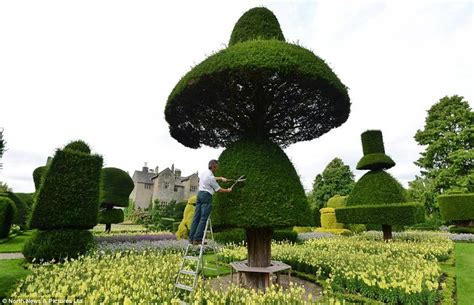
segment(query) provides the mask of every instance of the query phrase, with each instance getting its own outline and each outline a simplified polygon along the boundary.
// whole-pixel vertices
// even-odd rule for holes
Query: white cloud
[[[163,168],[173,163],[187,174],[205,168],[208,159],[218,157],[221,150],[206,148],[196,150],[185,148],[170,137],[163,112],[167,96],[181,76],[211,53],[223,47],[228,41],[233,25],[245,10],[255,6],[255,1],[186,1],[182,2],[160,1],[88,1],[74,2],[56,1],[4,2],[0,2],[0,126],[4,127],[9,149],[3,157],[4,168],[0,173],[0,180],[5,181],[16,191],[33,191],[32,171],[59,147],[74,139],[81,138],[90,143],[94,151],[103,155],[107,166],[116,166],[132,172],[147,161],[151,167],[158,165]],[[272,9],[278,17],[287,40],[298,41],[327,61],[350,90],[352,110],[347,123],[316,140],[292,145],[286,151],[294,163],[306,188],[310,188],[314,177],[332,158],[339,156],[353,169],[361,156],[360,133],[369,128],[383,129],[387,152],[399,164],[390,172],[405,183],[419,171],[413,164],[422,148],[412,139],[416,130],[422,128],[427,109],[443,95],[460,94],[472,102],[473,63],[472,58],[472,2],[378,1],[325,1],[315,2],[265,1],[260,3]]]

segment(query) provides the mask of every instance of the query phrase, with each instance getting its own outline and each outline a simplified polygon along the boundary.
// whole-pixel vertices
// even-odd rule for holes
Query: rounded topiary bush
[[[53,259],[56,261],[63,261],[66,257],[71,258],[75,258],[86,253],[88,249],[91,249],[94,245],[94,241],[92,233],[86,230],[66,229],[61,230],[36,231],[31,238],[25,245],[23,249],[23,254],[26,260],[32,262],[35,258],[35,262],[38,262],[42,260],[49,261]]]
[[[64,147],[64,149],[68,149],[81,152],[86,154],[90,154],[91,152],[90,148],[88,145],[88,144],[81,140],[77,140],[71,142]]]
[[[328,199],[326,206],[326,207],[330,208],[334,208],[334,209],[346,206],[346,201],[348,196],[347,196],[336,195]]]
[[[15,216],[13,220],[13,224],[19,225],[21,229],[25,229],[26,228],[28,213],[29,215],[29,208],[23,200],[13,192],[6,192],[4,193],[0,193],[0,196],[8,197],[9,198],[14,202],[16,210]]]
[[[324,208],[320,209],[321,217],[321,227],[324,229],[340,229],[344,228],[342,223],[338,223],[336,218],[335,209],[330,207],[326,207],[328,208]]]
[[[117,206],[122,207],[127,207],[129,204],[129,196],[134,187],[134,184],[128,173],[118,168],[109,167],[102,169],[100,199],[101,210],[99,214],[99,223],[106,224],[106,231],[111,232],[111,224],[124,222],[124,212],[120,209],[113,209]]]
[[[406,192],[401,184],[388,173],[382,170],[377,170],[375,171],[371,171],[362,176],[355,185],[352,192],[348,197],[346,202],[346,206],[363,205],[377,204],[407,202]]]
[[[217,193],[215,196],[212,217],[214,226],[250,228],[268,228],[286,227],[298,225],[306,225],[312,222],[311,212],[302,186],[298,176],[291,162],[281,148],[270,140],[262,139],[245,139],[230,145],[219,157],[219,175],[236,178],[244,174],[247,180],[234,188],[233,192],[228,194]]]
[[[474,193],[468,193],[464,194],[460,193],[456,193],[452,194],[445,194],[438,196],[438,202],[441,214],[445,221],[453,221],[460,225],[468,225],[474,221]]]
[[[47,166],[40,166],[33,171],[33,178],[36,192],[39,189],[41,184],[42,178],[47,168]]]
[[[0,196],[0,238],[3,238],[8,237],[12,223],[13,223],[16,213],[16,209],[15,204],[11,199],[5,196]]]

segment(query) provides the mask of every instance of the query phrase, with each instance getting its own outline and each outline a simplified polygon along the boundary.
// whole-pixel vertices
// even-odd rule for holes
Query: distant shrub
[[[0,196],[4,196],[9,198],[14,202],[16,210],[15,216],[13,220],[13,224],[19,225],[22,230],[26,229],[26,225],[27,219],[29,212],[29,208],[22,199],[12,192],[6,192],[4,193],[0,193]]]
[[[474,220],[474,193],[460,194],[455,193],[451,194],[442,195],[438,196],[438,201],[440,209],[441,214],[446,221],[465,221]]]
[[[0,238],[3,238],[8,237],[12,223],[13,223],[16,212],[16,210],[15,203],[9,198],[4,196],[0,196]]]

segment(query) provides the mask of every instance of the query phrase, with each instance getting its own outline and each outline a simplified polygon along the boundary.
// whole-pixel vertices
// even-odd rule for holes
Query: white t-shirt
[[[212,195],[213,194],[221,188],[217,182],[211,170],[207,170],[203,171],[199,176],[199,191],[205,191],[211,194]]]

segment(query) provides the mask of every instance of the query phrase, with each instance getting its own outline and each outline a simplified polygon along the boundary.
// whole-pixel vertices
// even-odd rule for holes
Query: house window
[[[174,187],[174,192],[177,192],[178,190],[177,186]]]
[[[170,183],[169,182],[165,182],[164,184],[163,182],[163,187],[166,189],[168,189],[170,185]]]
[[[191,192],[196,192],[197,190],[197,186],[191,186],[190,189]]]
[[[145,189],[151,189],[152,188],[152,184],[145,184]]]

